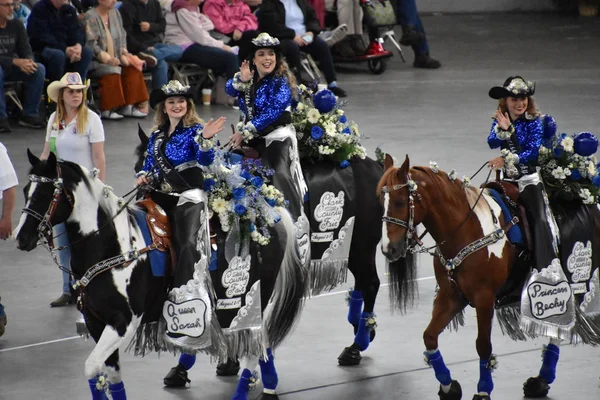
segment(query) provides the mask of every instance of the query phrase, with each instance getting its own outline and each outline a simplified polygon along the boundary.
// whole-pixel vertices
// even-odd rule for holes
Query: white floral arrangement
[[[234,226],[238,226],[241,237],[249,237],[253,241],[261,245],[267,245],[271,238],[270,230],[281,218],[274,207],[286,207],[286,202],[282,193],[268,182],[269,177],[273,175],[274,171],[264,168],[259,160],[244,160],[243,162],[234,164],[227,162],[226,152],[217,151],[215,161],[209,166],[203,167],[204,173],[204,183],[203,188],[208,195],[209,208],[218,219],[222,230],[229,233]]]
[[[328,90],[324,90],[314,93],[304,85],[299,85],[300,100],[292,114],[292,121],[298,136],[300,156],[303,161],[316,162],[324,160],[328,160],[338,164],[342,167],[348,167],[350,158],[357,157],[364,159],[366,155],[366,149],[360,145],[361,135],[356,124],[348,120],[343,110],[339,108],[334,94]]]
[[[583,132],[575,135],[560,134],[545,140],[539,150],[538,162],[541,168],[540,172],[550,199],[562,201],[581,201],[585,204],[591,204],[600,203],[600,178],[597,159],[594,154],[597,149],[597,138],[589,132]]]
[[[518,176],[519,172],[517,166],[520,160],[518,154],[514,153],[507,149],[501,149],[501,155],[504,159],[504,169],[506,173],[509,178],[514,178]]]
[[[188,85],[183,85],[180,81],[176,80],[171,80],[166,84],[161,87],[161,90],[167,95],[179,94],[183,94],[187,92],[190,88],[190,86]]]

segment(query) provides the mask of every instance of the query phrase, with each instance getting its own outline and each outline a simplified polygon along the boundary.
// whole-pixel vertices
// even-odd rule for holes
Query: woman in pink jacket
[[[174,0],[166,14],[165,43],[180,45],[184,51],[180,62],[195,64],[203,68],[211,69],[216,72],[224,75],[229,79],[240,69],[237,55],[237,48],[233,48],[222,41],[213,37],[211,33],[214,28],[212,21],[205,15],[199,12],[199,6],[204,0]]]
[[[242,0],[206,0],[203,6],[203,13],[210,18],[214,25],[216,31],[228,36],[233,39],[234,43],[243,46],[242,42],[250,40],[256,36],[256,31],[258,27],[257,17],[253,14],[249,6]]]

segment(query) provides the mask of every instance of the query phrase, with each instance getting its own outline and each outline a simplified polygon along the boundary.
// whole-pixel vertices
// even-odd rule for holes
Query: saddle
[[[517,183],[512,181],[508,181],[500,179],[500,172],[496,171],[496,181],[487,182],[483,187],[484,188],[496,190],[500,195],[505,204],[513,215],[519,218],[519,224],[522,230],[525,241],[526,248],[530,253],[533,249],[533,241],[525,207],[519,202],[520,193]]]
[[[162,208],[149,197],[139,201],[135,204],[146,211],[146,220],[152,239],[152,243],[156,246],[156,250],[163,252],[168,252],[170,257],[170,262],[166,266],[168,271],[168,275],[173,276],[175,270],[176,260],[175,250],[171,243],[171,229],[167,214]]]

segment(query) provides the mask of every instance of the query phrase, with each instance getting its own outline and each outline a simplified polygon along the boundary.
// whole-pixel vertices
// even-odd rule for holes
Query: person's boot
[[[402,27],[403,32],[402,36],[400,40],[400,44],[406,46],[411,46],[419,44],[424,38],[423,34],[417,30],[415,26],[411,25],[407,25]]]
[[[440,67],[441,67],[441,63],[431,57],[430,57],[429,53],[424,53],[426,54],[415,55],[415,59],[413,63],[413,67],[417,68],[432,69],[436,69]]]
[[[74,302],[73,297],[69,294],[67,294],[63,293],[60,297],[50,303],[51,308],[52,307],[62,307],[66,306],[70,304],[74,304]]]
[[[367,52],[367,48],[365,44],[364,43],[362,35],[358,34],[355,34],[350,36],[350,45],[356,55],[360,56],[363,55]]]

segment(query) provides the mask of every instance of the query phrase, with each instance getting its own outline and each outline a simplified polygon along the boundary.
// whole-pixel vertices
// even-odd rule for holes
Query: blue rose
[[[589,156],[593,154],[597,151],[598,147],[598,140],[595,135],[589,132],[580,132],[574,139],[574,149],[576,153],[584,157]]]
[[[215,156],[214,151],[215,150],[211,149],[207,151],[200,151],[198,162],[201,164],[199,165],[207,166],[212,164],[214,160]]]
[[[553,117],[549,115],[545,115],[543,118],[543,136],[546,138],[551,138],[555,136],[557,128],[556,122]]]
[[[597,175],[593,177],[592,182],[595,186],[600,187],[600,175]]]
[[[347,160],[345,160],[341,162],[340,165],[341,168],[347,168],[350,164],[351,163]]]
[[[234,207],[234,212],[239,216],[241,216],[245,214],[247,210],[245,206],[241,204],[236,204]]]
[[[351,134],[351,130],[347,127],[345,127],[342,131],[342,133],[349,135]]]
[[[331,111],[335,106],[337,101],[335,95],[332,91],[326,89],[318,92],[313,96],[313,103],[318,110],[322,113],[326,113]]]
[[[553,151],[554,157],[559,158],[564,154],[564,150],[562,148],[556,147]]]
[[[315,140],[319,140],[324,134],[324,132],[322,128],[316,125],[312,127],[311,132],[311,137]]]
[[[215,180],[211,178],[208,178],[204,180],[203,185],[203,190],[206,191],[211,191],[214,187],[216,185],[216,181]]]
[[[267,198],[265,199],[268,204],[272,207],[274,207],[276,205],[276,201],[275,199]]]
[[[252,232],[256,230],[256,227],[254,223],[251,223],[249,226],[249,231]]]
[[[581,173],[576,169],[571,169],[571,179],[575,181],[577,181],[581,179]]]
[[[339,122],[344,123],[348,122],[347,121],[347,117],[345,115],[341,115],[339,119]]]
[[[263,181],[259,176],[255,176],[250,179],[250,183],[257,188],[261,188],[263,185]]]
[[[240,174],[240,176],[247,180],[252,178],[250,174],[247,170],[243,170]]]
[[[246,194],[246,190],[243,188],[239,187],[233,189],[232,193],[234,200],[240,200],[244,198]]]

